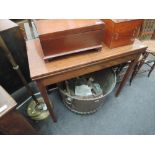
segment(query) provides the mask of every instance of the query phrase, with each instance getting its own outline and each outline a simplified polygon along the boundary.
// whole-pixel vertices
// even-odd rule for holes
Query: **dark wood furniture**
[[[71,55],[66,56],[55,59],[48,63],[45,63],[43,59],[41,58],[43,57],[41,45],[39,39],[33,39],[35,40],[30,40],[26,42],[27,46],[27,50],[30,70],[31,78],[36,81],[36,82],[48,108],[51,115],[54,121],[56,121],[56,117],[55,117],[53,109],[53,105],[49,99],[48,96],[46,89],[46,86],[65,80],[79,76],[89,73],[104,69],[116,65],[127,62],[127,61],[131,60],[131,62],[127,71],[124,77],[117,90],[116,95],[117,97],[125,84],[128,78],[131,74],[141,54],[142,53],[146,50],[147,46],[144,46],[139,40],[135,40],[134,44],[117,48],[111,49],[104,45],[103,46],[102,50],[98,51],[94,50],[90,52],[85,52],[77,54]]]
[[[132,20],[114,19],[103,19],[103,20],[105,24],[104,41],[104,42],[108,47],[113,48],[125,45],[132,44],[137,36],[139,31],[139,29],[143,21],[144,20]]]
[[[147,71],[149,71],[148,76],[148,78],[154,69],[155,67],[155,60],[150,62],[151,61],[147,61],[147,59],[150,54],[155,57],[155,40],[145,40],[147,41],[143,41],[143,44],[147,46],[148,47],[144,53],[142,53],[137,63],[134,68],[134,70],[130,79],[130,86],[133,80],[136,76],[139,71],[144,64],[148,64],[146,65],[150,66],[150,70]],[[150,63],[153,63],[151,66]]]
[[[11,96],[0,86],[0,108],[6,106],[6,110],[5,108],[3,112],[2,110],[0,113],[0,132],[4,134],[18,135],[35,134],[36,134],[36,132],[35,130],[25,118],[18,112],[17,112],[15,108],[16,108],[17,104]]]
[[[0,19],[0,34],[3,39],[12,53],[22,72],[27,81],[30,82],[31,80],[29,73],[28,62],[27,58],[26,45],[24,38],[22,34],[18,25],[10,20],[4,19]],[[23,85],[20,80],[16,80],[19,79],[18,75],[16,74],[12,68],[12,66],[10,65],[8,60],[3,49],[1,47],[1,41],[0,44],[0,82],[3,87],[10,93],[12,93],[23,86]]]
[[[63,19],[65,20],[60,19],[57,19],[53,20],[36,20],[35,23],[39,36],[43,51],[43,59],[47,60],[48,59],[68,54],[80,52],[92,49],[100,48],[102,47],[103,37],[104,24],[101,20],[93,19]]]

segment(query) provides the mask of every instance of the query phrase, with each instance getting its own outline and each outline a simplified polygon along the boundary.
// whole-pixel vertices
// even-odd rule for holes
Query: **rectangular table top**
[[[40,79],[47,76],[55,75],[63,71],[64,73],[66,70],[73,69],[73,70],[83,66],[91,64],[96,62],[96,63],[109,60],[113,60],[122,57],[139,52],[139,50],[143,50],[147,48],[147,46],[142,44],[139,40],[135,40],[134,44],[120,47],[112,49],[110,49],[105,45],[103,43],[103,48],[99,51],[94,50],[86,52],[82,52],[77,54],[74,54],[56,58],[51,60],[50,62],[45,62],[43,59],[43,53],[42,48],[40,42],[39,38],[31,40],[26,41],[28,58],[29,63],[30,75],[33,80]]]

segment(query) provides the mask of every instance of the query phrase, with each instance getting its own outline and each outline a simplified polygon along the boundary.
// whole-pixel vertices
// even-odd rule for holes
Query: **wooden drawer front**
[[[97,31],[92,31],[84,33],[77,34],[65,36],[60,38],[48,40],[42,40],[41,38],[41,43],[44,54],[46,56],[58,55],[60,53],[64,53],[64,52],[68,53],[75,50],[79,50],[80,51],[81,49],[88,48],[95,46],[100,45],[102,44],[103,36],[103,30],[99,30]]]

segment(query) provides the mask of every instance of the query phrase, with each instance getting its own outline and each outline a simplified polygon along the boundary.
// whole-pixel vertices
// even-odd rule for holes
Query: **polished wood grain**
[[[137,36],[139,31],[139,29],[143,22],[144,21],[140,19],[136,20],[123,20],[103,19],[103,20],[105,24],[104,41],[104,42],[108,47],[113,48],[130,44],[132,44]]]
[[[88,66],[92,64],[97,63],[104,62],[117,61],[118,58],[127,57],[130,55],[140,53],[141,51],[139,50],[143,50],[148,46],[143,45],[139,40],[135,40],[134,44],[126,46],[116,48],[112,49],[108,48],[107,46],[103,44],[103,48],[99,51],[93,50],[85,53],[81,53],[67,56],[60,58],[54,59],[48,63],[45,63],[43,59],[42,58],[43,52],[38,38],[34,40],[30,40],[26,42],[27,46],[27,50],[29,65],[31,78],[34,80],[38,79],[42,79],[44,77],[55,75],[60,73],[65,72],[70,70],[79,69],[82,67]]]
[[[134,60],[133,59],[129,66],[126,72],[126,73],[123,78],[122,83],[121,81],[120,85],[117,90],[115,96],[117,97],[124,86],[127,81],[129,76],[132,74],[133,70],[136,65],[141,54],[139,54],[139,56],[138,54]]]
[[[54,19],[50,20],[35,20],[35,24],[37,28],[37,30],[40,36],[44,38],[42,39],[49,39],[49,36],[52,39],[61,37],[65,35],[69,35],[72,34],[88,32],[89,31],[100,30],[104,28],[103,22],[101,20],[95,19]]]
[[[47,59],[64,55],[66,55],[79,52],[84,52],[88,50],[97,48],[101,48],[103,37],[103,30],[100,30],[96,31],[92,31],[86,32],[82,34],[81,33],[77,34],[70,35],[65,37],[63,37],[56,39],[50,39],[46,40],[46,41],[41,39],[40,41],[42,46],[44,55],[43,59]]]
[[[46,88],[45,86],[47,86],[43,84],[42,79],[41,81],[37,81],[37,84],[42,96],[43,96],[45,102],[47,106],[51,116],[54,122],[57,122],[57,118],[55,114],[53,108],[54,110],[54,107],[52,101],[49,100]]]
[[[106,46],[103,43],[103,47],[100,51],[94,50],[92,50],[88,52],[76,54],[68,56],[64,56],[63,58],[54,59],[51,61],[47,63],[46,64],[42,58],[43,52],[38,38],[34,40],[31,40],[27,41],[27,50],[29,62],[30,73],[33,80],[36,80],[36,82],[48,108],[50,112],[52,118],[55,123],[57,120],[53,110],[53,105],[48,98],[48,93],[47,95],[46,87],[47,85],[55,83],[75,77],[107,68],[116,65],[126,62],[130,60],[132,61],[129,68],[122,81],[116,93],[117,97],[131,74],[139,56],[146,50],[147,46],[143,45],[139,40],[135,40],[134,44],[117,48],[111,49],[110,49]]]
[[[71,20],[65,19],[67,20],[38,20],[35,22],[39,36],[43,51],[43,59],[47,60],[47,59],[73,53],[82,52],[86,51],[88,49],[100,48],[103,40],[103,33],[104,25],[102,21],[101,20],[89,19],[85,19]]]
[[[97,62],[87,65],[81,66],[79,70],[79,68],[77,68],[73,70],[69,70],[63,71],[58,74],[53,75],[46,77],[46,76],[41,80],[42,82],[45,86],[50,84],[59,82],[70,79],[75,77],[84,75],[90,73],[97,71],[113,66],[126,62],[129,60],[133,60],[138,56],[140,55],[138,54],[134,54],[132,55],[127,56],[129,57],[124,56],[126,57],[117,58],[117,60],[106,61],[102,62]]]

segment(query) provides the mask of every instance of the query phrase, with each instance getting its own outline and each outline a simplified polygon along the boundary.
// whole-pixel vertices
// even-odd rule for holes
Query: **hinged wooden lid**
[[[35,23],[36,27],[40,37],[43,39],[49,39],[50,36],[50,39],[59,37],[61,36],[73,34],[86,32],[89,31],[100,30],[104,28],[104,24],[101,20],[97,19],[73,19],[75,20],[71,19],[57,19],[53,20],[36,20]]]

